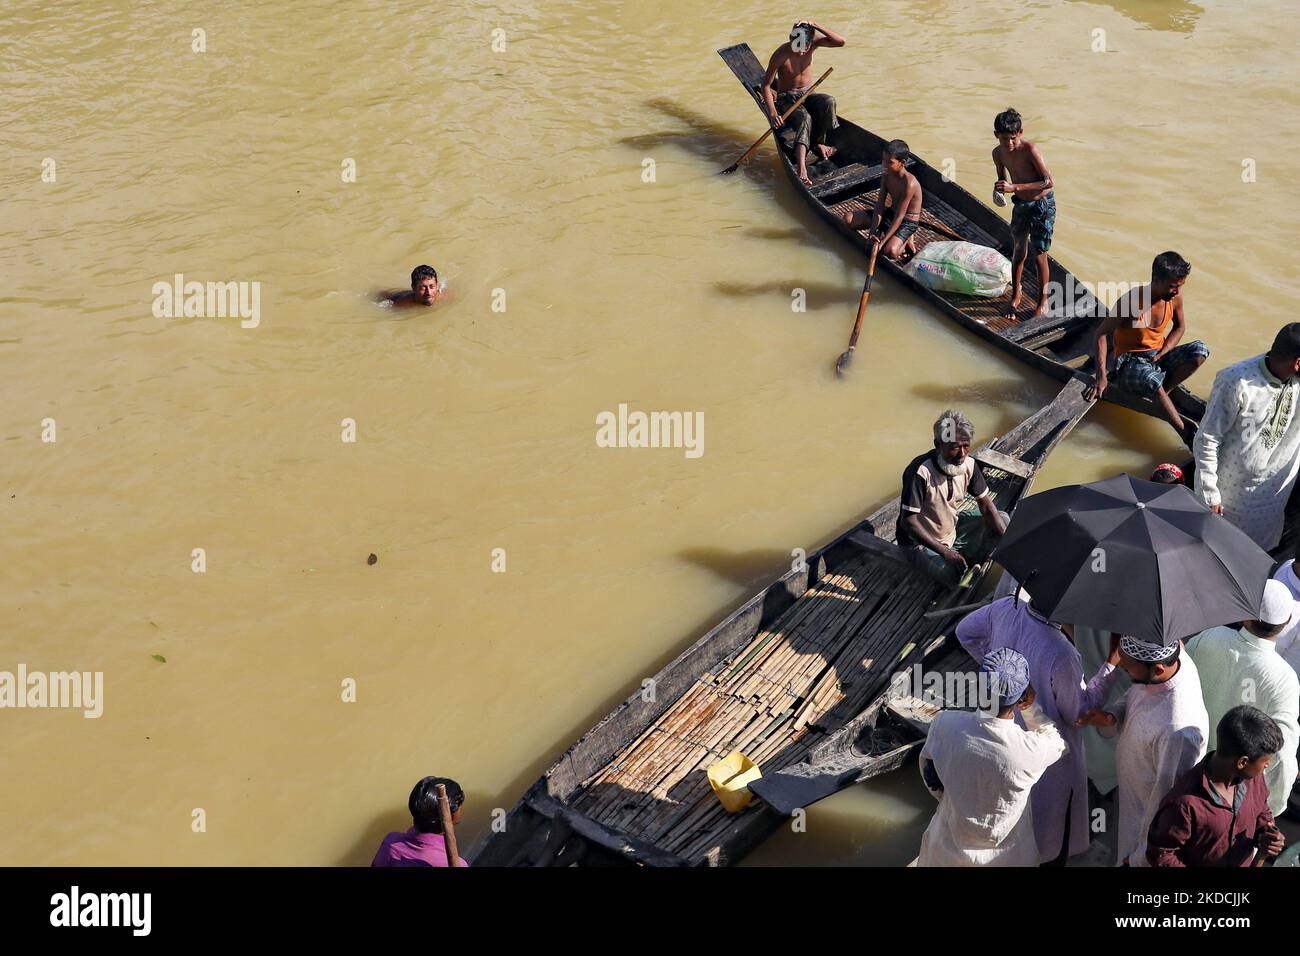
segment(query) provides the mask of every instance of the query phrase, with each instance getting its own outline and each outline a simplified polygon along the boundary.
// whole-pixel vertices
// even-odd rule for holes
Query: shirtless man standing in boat
[[[811,21],[799,21],[792,28],[788,42],[780,46],[771,56],[761,90],[771,125],[787,146],[794,145],[800,180],[806,185],[812,185],[807,170],[807,152],[815,148],[822,160],[828,160],[836,150],[824,143],[828,132],[838,127],[835,98],[825,93],[811,93],[782,127],[780,118],[813,83],[813,53],[817,47],[843,47],[847,43],[843,37]]]
[[[1052,242],[1056,213],[1052,176],[1038,147],[1023,136],[1021,115],[1010,107],[995,117],[994,131],[1000,145],[991,152],[998,178],[994,186],[994,203],[1005,206],[1004,194],[1012,195],[1013,277],[1011,293],[1005,316],[1013,320],[1020,302],[1023,270],[1031,245],[1035,256],[1039,277],[1039,295],[1036,308],[1030,318],[1040,317],[1047,312],[1049,295],[1049,250]]]
[[[859,230],[870,220],[868,239],[879,241],[882,251],[888,258],[903,261],[916,253],[914,234],[919,227],[923,196],[919,181],[905,168],[911,151],[903,140],[892,140],[884,146],[881,159],[884,175],[875,205],[869,213],[866,209],[850,210],[842,216],[852,229]],[[886,196],[894,212],[892,221],[887,229],[882,229]]]

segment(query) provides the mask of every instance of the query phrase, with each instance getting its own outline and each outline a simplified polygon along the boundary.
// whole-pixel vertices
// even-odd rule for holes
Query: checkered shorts
[[[1013,196],[1011,231],[1016,236],[1028,234],[1034,254],[1047,253],[1051,247],[1057,213],[1053,191],[1049,191],[1046,195],[1036,200],[1028,201]]]
[[[1208,359],[1209,351],[1202,341],[1198,340],[1178,345],[1157,361],[1151,360],[1157,350],[1134,351],[1121,354],[1115,362],[1113,376],[1114,383],[1125,391],[1141,396],[1153,396],[1162,385],[1169,372],[1181,365],[1200,359]]]

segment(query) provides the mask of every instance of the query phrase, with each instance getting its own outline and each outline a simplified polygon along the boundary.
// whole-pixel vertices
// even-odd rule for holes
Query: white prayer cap
[[[1178,640],[1166,646],[1157,642],[1150,642],[1126,635],[1122,635],[1120,639],[1120,648],[1123,653],[1136,660],[1146,663],[1162,663],[1173,657],[1180,647]]]
[[[1286,585],[1276,579],[1270,579],[1265,585],[1258,619],[1261,623],[1271,626],[1284,625],[1290,621],[1294,610],[1295,601]]]

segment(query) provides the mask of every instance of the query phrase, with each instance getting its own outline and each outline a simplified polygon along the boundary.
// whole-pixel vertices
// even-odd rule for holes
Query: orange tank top
[[[1128,352],[1161,349],[1172,326],[1173,302],[1166,301],[1154,304],[1151,308],[1140,312],[1136,319],[1122,319],[1114,334],[1115,354],[1120,354]],[[1156,319],[1157,306],[1163,306],[1162,318]]]

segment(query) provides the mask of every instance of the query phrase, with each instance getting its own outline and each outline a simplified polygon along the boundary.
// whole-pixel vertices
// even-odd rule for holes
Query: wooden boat
[[[974,688],[969,679],[978,669],[975,660],[950,636],[937,639],[912,669],[940,679],[937,697],[917,686],[912,675],[903,670],[895,672],[892,684],[882,691],[866,710],[816,747],[804,760],[768,774],[750,784],[750,790],[775,814],[785,818],[853,785],[901,767],[923,745],[933,720],[944,708],[970,709],[970,694],[948,697],[944,686],[947,675],[958,675],[961,687]]]
[[[967,329],[1025,363],[1063,382],[1079,371],[1092,375],[1096,322],[1109,311],[1077,278],[1050,256],[1050,280],[1062,301],[1039,319],[1005,318],[1005,301],[932,290],[918,283],[897,263],[881,255],[877,260],[892,276]],[[838,150],[831,159],[808,166],[812,187],[801,184],[793,158],[785,148],[777,147],[790,181],[818,215],[862,251],[865,260],[870,251],[865,230],[852,230],[841,216],[851,210],[874,206],[882,181],[881,151],[889,140],[839,117],[839,127],[828,135],[827,142]],[[1009,224],[997,212],[915,155],[908,167],[923,187],[922,225],[915,234],[918,249],[931,241],[960,239],[1010,252],[1012,239]],[[717,51],[767,116],[759,91],[765,70],[746,43]],[[1179,385],[1170,396],[1181,415],[1199,423],[1204,413],[1205,401]],[[1104,399],[1163,419],[1154,401],[1128,394],[1112,383]],[[1039,292],[1037,272],[1030,262],[1023,274],[1022,302],[1036,302]]]
[[[960,604],[972,594],[988,564],[975,568],[961,587],[951,588],[910,562],[892,539],[900,508],[897,498],[845,532],[756,595],[682,653],[573,745],[509,812],[503,831],[491,833],[474,855],[475,865],[639,864],[652,866],[721,865],[735,862],[783,822],[756,801],[739,813],[728,814],[712,791],[706,770],[736,750],[743,752],[766,773],[800,762],[877,699],[893,673],[923,659],[941,639],[945,621],[923,617],[927,612]],[[1011,431],[974,452],[999,508],[1013,510],[1046,457],[1091,406],[1083,397],[1086,382],[1076,378],[1049,404]],[[856,780],[892,769],[910,754],[914,739],[886,746]]]

